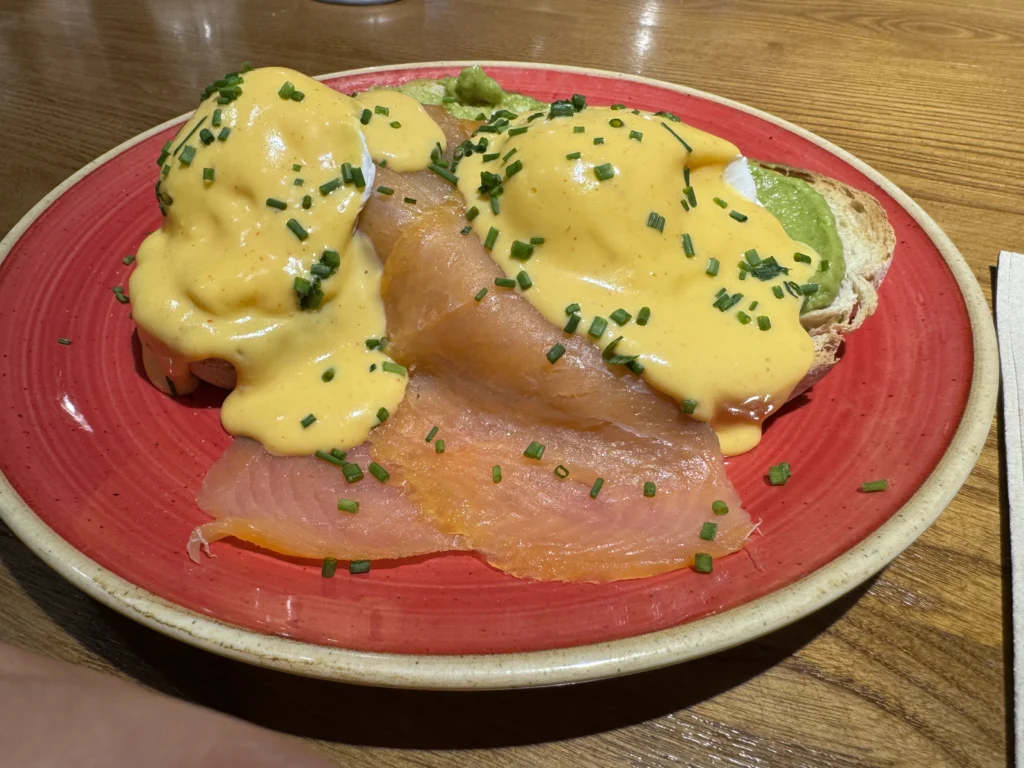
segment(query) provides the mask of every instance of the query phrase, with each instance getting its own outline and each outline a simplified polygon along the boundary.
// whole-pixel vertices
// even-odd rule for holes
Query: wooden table
[[[7,0],[0,11],[0,121],[5,139],[0,158],[0,232],[5,232],[45,193],[88,160],[156,123],[191,109],[206,82],[245,59],[318,73],[378,64],[437,59],[518,59],[615,69],[690,85],[764,109],[814,131],[864,159],[914,196],[958,244],[986,292],[999,248],[1024,249],[1024,143],[1024,3],[1001,0],[817,0],[694,2],[663,0],[410,0],[364,8],[323,5],[309,0],[190,0],[140,3]],[[878,578],[839,603],[763,640],[705,660],[620,680],[553,690],[467,694],[359,690],[259,670],[200,652],[131,623],[87,598],[54,575],[0,525],[0,640],[138,680],[149,686],[313,741],[342,764],[401,766],[540,765],[995,766],[1007,760],[1007,580],[997,438],[994,429],[976,470],[939,522]]]

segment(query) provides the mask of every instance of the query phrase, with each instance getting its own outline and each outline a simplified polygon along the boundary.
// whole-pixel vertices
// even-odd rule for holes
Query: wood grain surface
[[[325,5],[309,0],[64,0],[4,0],[0,5],[0,121],[6,141],[0,156],[0,232],[5,232],[44,194],[83,164],[146,128],[192,108],[204,84],[245,59],[294,67],[312,74],[362,66],[435,59],[518,59],[621,70],[693,86],[764,109],[818,133],[873,165],[913,196],[957,243],[986,292],[999,248],[1024,251],[1024,86],[1024,3],[1005,0],[787,0],[783,2],[644,0],[408,0],[363,8]],[[623,679],[559,689],[499,693],[457,694],[371,690],[300,679],[231,662],[164,638],[105,609],[55,576],[0,525],[0,641],[139,680],[143,684],[309,740],[342,764],[386,766],[684,765],[773,766],[998,766],[1009,760],[1007,623],[1008,587],[999,453],[995,425],[975,472],[938,522],[880,576],[840,602],[777,634],[712,658]]]

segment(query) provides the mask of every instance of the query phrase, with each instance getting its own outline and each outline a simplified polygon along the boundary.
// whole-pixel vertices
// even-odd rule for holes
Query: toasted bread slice
[[[802,393],[823,377],[837,363],[837,354],[845,335],[857,329],[875,311],[878,301],[877,291],[890,265],[896,241],[894,232],[881,205],[869,194],[822,175],[778,164],[759,163],[765,168],[806,181],[823,197],[835,216],[838,233],[843,244],[846,267],[846,275],[835,300],[828,307],[803,314],[802,322],[814,341],[815,354],[812,366],[791,395],[790,400]],[[233,389],[236,377],[233,365],[223,360],[210,358],[192,363],[189,367],[198,378],[221,388]]]
[[[807,182],[823,197],[833,213],[844,251],[846,274],[835,300],[827,307],[805,313],[800,319],[814,341],[815,357],[811,368],[792,393],[791,399],[801,394],[824,376],[837,362],[836,356],[845,335],[857,329],[877,309],[878,299],[877,291],[889,268],[896,243],[895,234],[880,203],[870,195],[838,181],[816,173],[778,164],[760,163],[763,167]]]

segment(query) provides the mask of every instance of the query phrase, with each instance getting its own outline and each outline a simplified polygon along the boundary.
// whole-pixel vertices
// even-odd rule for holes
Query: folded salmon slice
[[[216,519],[195,529],[186,546],[191,559],[198,561],[200,552],[210,542],[231,536],[288,556],[350,560],[394,559],[468,547],[458,535],[444,534],[423,518],[398,480],[383,485],[367,473],[362,481],[349,485],[337,466],[313,457],[275,457],[265,451],[256,441],[238,437],[207,474],[197,499],[200,507]],[[366,470],[369,459],[369,448],[361,446],[349,452],[348,458]],[[360,502],[358,513],[338,511],[338,500],[342,498]]]

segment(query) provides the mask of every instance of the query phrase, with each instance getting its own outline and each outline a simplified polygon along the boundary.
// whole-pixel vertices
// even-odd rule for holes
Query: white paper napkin
[[[996,282],[996,317],[998,341],[1000,350],[1003,396],[1003,425],[1005,436],[1006,477],[1008,490],[1013,604],[1012,621],[1014,652],[1014,679],[1016,768],[1024,768],[1024,425],[1021,420],[1024,415],[1024,254],[1002,251],[999,258]]]

